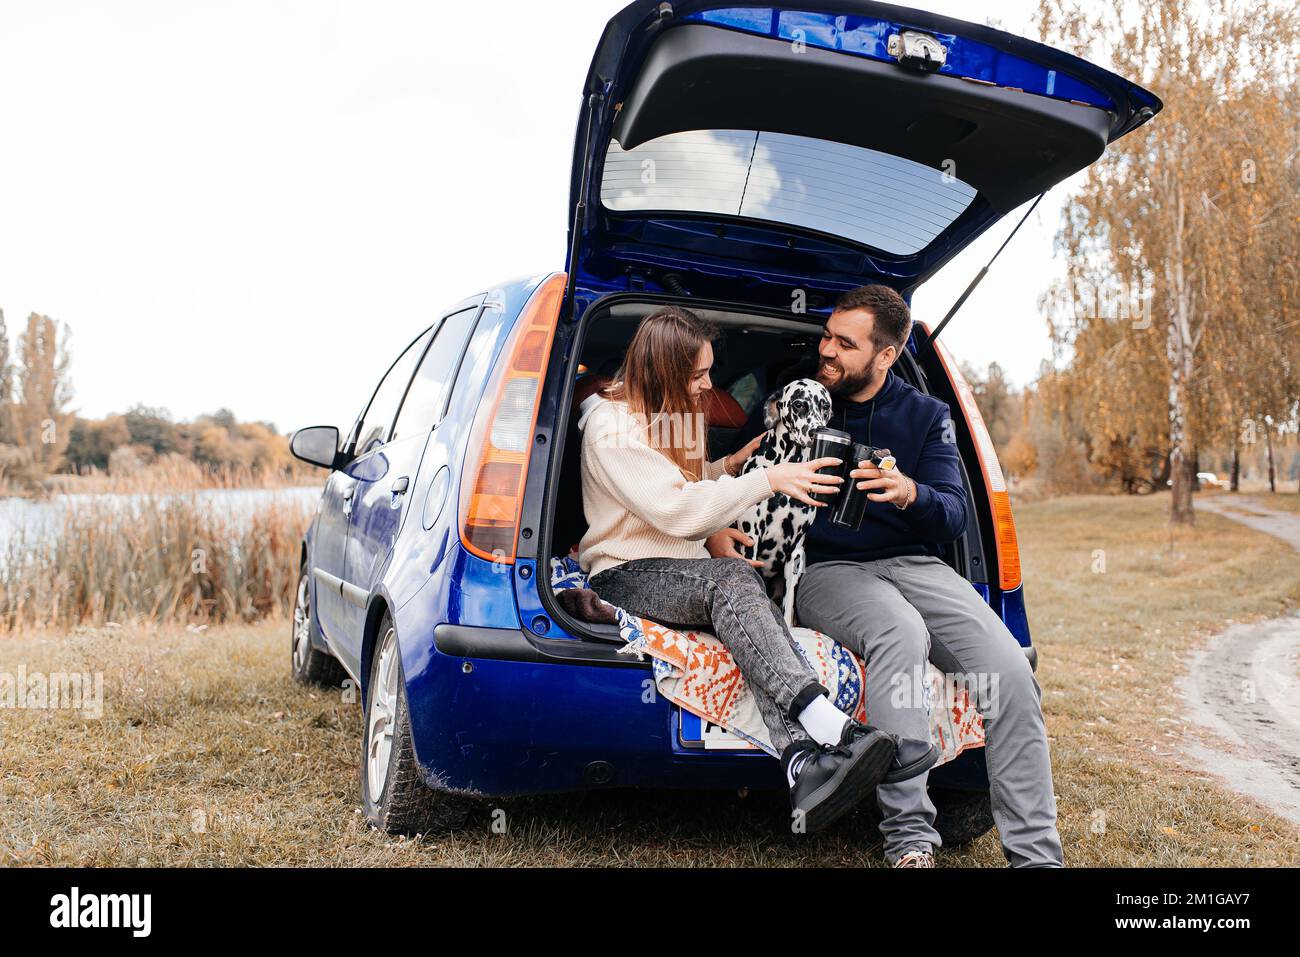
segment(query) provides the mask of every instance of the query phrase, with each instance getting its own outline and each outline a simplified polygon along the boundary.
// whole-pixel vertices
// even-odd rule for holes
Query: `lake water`
[[[95,494],[78,493],[54,496],[43,501],[18,498],[0,498],[0,551],[16,536],[33,545],[47,540],[61,529],[64,515],[69,509],[104,503],[130,509],[146,502],[155,502],[170,496],[155,494]],[[234,518],[250,515],[265,505],[275,502],[312,507],[319,501],[323,489],[319,486],[267,489],[210,489],[176,493],[177,498],[193,496],[209,504],[214,511],[225,510]]]

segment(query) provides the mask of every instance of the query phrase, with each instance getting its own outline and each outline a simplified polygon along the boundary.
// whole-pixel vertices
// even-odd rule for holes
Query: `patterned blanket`
[[[627,644],[619,652],[651,659],[657,691],[679,707],[723,728],[752,746],[776,755],[761,715],[732,657],[716,636],[702,631],[679,631],[615,608],[621,636]],[[963,686],[950,680],[930,663],[918,681],[919,689],[898,689],[904,693],[920,692],[930,714],[931,738],[942,754],[939,763],[950,761],[968,748],[984,746],[983,723]],[[866,669],[860,659],[825,634],[797,626],[791,630],[799,651],[816,671],[838,709],[865,722]],[[552,558],[551,583],[555,590],[587,587],[587,578],[574,557]]]

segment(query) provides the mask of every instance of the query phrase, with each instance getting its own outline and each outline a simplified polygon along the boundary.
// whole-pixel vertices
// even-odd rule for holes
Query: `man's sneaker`
[[[915,849],[904,854],[893,864],[893,868],[935,868],[933,853]]]
[[[881,783],[891,784],[907,780],[928,771],[938,760],[942,752],[927,740],[905,738],[890,734],[895,743],[895,754],[890,766]],[[869,733],[882,733],[871,727],[851,720],[846,727],[845,735],[861,735]]]
[[[890,784],[910,779],[927,771],[935,765],[941,755],[941,751],[928,740],[894,737],[896,745],[895,757],[882,782]]]
[[[801,819],[804,833],[813,833],[823,829],[849,811],[864,798],[872,794],[889,769],[894,757],[895,743],[892,737],[878,730],[849,721],[838,745],[818,746],[811,742],[797,742],[787,749],[782,768],[788,772],[791,762],[800,761],[790,792],[793,811]]]

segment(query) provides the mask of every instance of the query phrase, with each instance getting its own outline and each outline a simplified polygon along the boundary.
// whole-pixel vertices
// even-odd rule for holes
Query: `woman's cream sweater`
[[[727,476],[722,458],[706,465],[704,479],[690,482],[670,459],[647,443],[644,425],[631,415],[626,404],[602,398],[597,393],[583,403],[579,426],[583,433],[581,452],[583,505],[589,528],[578,545],[580,566],[592,577],[621,563],[640,558],[659,557],[693,559],[710,557],[703,543],[707,537],[731,524],[749,507],[774,494],[763,468],[735,477]]]

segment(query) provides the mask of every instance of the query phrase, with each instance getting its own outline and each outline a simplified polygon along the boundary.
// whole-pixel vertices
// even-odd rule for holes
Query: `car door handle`
[[[346,501],[351,501],[355,491],[356,485],[355,483],[348,486],[342,491],[342,498]]]
[[[409,485],[409,476],[400,476],[392,485],[391,490],[393,495],[401,495],[407,492]]]

